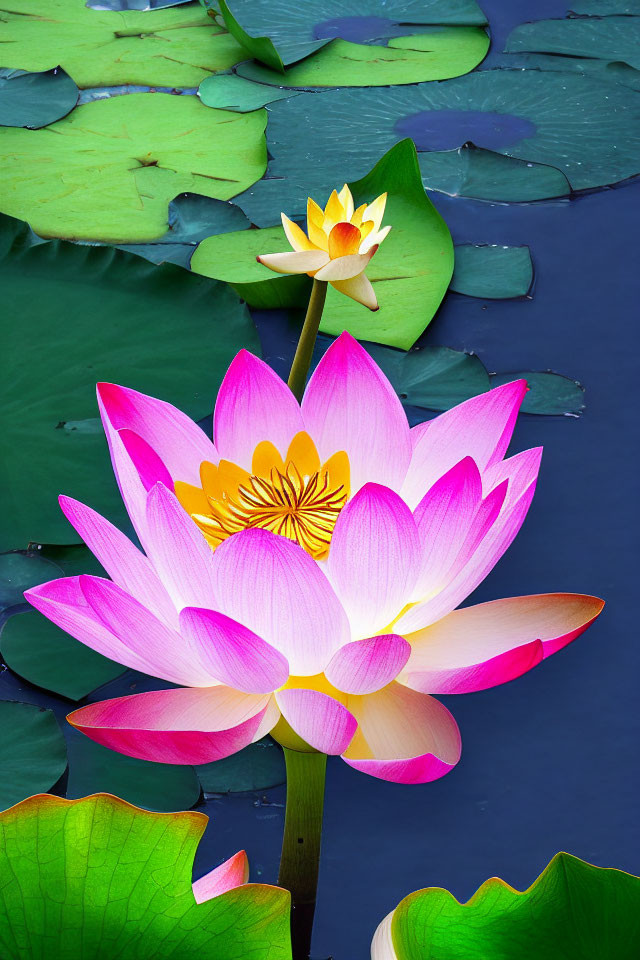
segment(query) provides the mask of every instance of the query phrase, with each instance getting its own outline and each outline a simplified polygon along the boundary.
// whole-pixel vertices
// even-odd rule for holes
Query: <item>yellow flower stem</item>
[[[308,960],[310,952],[320,857],[326,766],[327,755],[320,753],[301,752],[284,747],[287,778],[287,790],[284,834],[278,884],[291,892],[292,899],[291,927],[293,960]]]
[[[326,297],[327,287],[327,281],[319,281],[314,278],[309,304],[288,380],[288,385],[300,403],[301,402],[304,391]]]

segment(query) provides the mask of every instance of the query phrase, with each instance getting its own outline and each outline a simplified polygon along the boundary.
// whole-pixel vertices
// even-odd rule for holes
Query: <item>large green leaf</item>
[[[609,16],[603,17],[543,20],[518,26],[507,38],[505,51],[509,53],[542,53],[625,63],[636,70],[640,70],[640,16]]]
[[[4,733],[0,741],[0,810],[10,807],[31,794],[48,791],[64,773],[67,763],[65,742],[53,712],[31,704],[11,701],[0,701],[0,726]],[[9,960],[9,955],[2,951],[3,960]],[[2,878],[0,887],[5,886]]]
[[[0,271],[6,315],[13,321],[7,325],[4,345],[9,364],[0,389],[4,422],[1,433],[5,510],[3,537],[7,548],[25,546],[28,542],[71,543],[79,539],[58,508],[57,497],[63,492],[89,504],[118,523],[125,519],[114,479],[95,399],[95,383],[100,380],[122,383],[175,404],[197,420],[211,412],[217,388],[232,358],[241,347],[259,351],[257,333],[246,308],[227,286],[207,281],[173,265],[154,266],[135,256],[108,248],[85,247],[60,241],[30,246],[25,225],[5,217],[0,219]]]
[[[410,347],[430,322],[446,291],[453,271],[453,246],[447,226],[429,200],[422,187],[415,149],[411,141],[405,140],[386,153],[368,175],[350,185],[357,204],[371,200],[383,192],[388,193],[384,222],[392,225],[392,230],[369,265],[366,273],[374,285],[380,308],[375,314],[329,287],[321,328],[326,333],[337,334],[346,329],[359,338],[406,348]],[[251,261],[251,255],[235,253],[244,243],[254,246],[260,237],[243,237],[236,234],[221,239],[210,238],[199,245],[191,261],[192,269],[208,276],[222,277],[232,283],[239,283],[234,279],[242,270],[243,284],[269,278],[266,269]],[[277,249],[285,250],[289,248],[281,228],[273,228],[266,240]],[[264,248],[255,252],[271,252]]]
[[[62,69],[54,69],[40,73],[28,73],[22,70],[0,69],[0,126],[14,126],[32,129],[43,127],[63,117],[75,107],[79,91],[73,80]]]
[[[98,100],[80,106],[67,117],[43,130],[6,129],[0,147],[0,172],[5,186],[0,203],[1,211],[28,221],[39,236],[105,241],[111,243],[144,242],[162,237],[168,229],[168,202],[182,192],[192,192],[225,201],[254,183],[266,169],[265,135],[266,111],[243,114],[208,109],[196,97],[154,93],[139,93]]]
[[[530,289],[533,279],[533,268],[528,246],[514,247],[495,245],[477,245],[463,244],[455,247],[455,265],[450,287],[453,291],[474,297],[494,299],[501,299],[525,296]]]
[[[489,50],[489,38],[483,27],[433,27],[421,34],[390,39],[386,46],[364,45],[336,39],[310,57],[280,72],[249,62],[239,65],[237,72],[241,76],[261,83],[296,88],[349,87],[371,87],[418,83],[422,81],[443,80],[470,72],[483,60]]]
[[[267,885],[244,885],[198,905],[194,899],[191,873],[196,849],[208,819],[200,813],[159,814],[140,810],[115,797],[103,794],[72,802],[51,796],[35,796],[0,816],[0,952],[4,960],[140,960],[193,960],[197,957],[228,960],[290,960],[289,917],[289,893]]]
[[[497,877],[486,881],[466,904],[460,904],[446,889],[430,888],[410,894],[397,907],[389,924],[396,960],[534,960],[637,960],[640,937],[640,878],[615,870],[596,867],[565,853],[559,853],[527,891],[519,892]],[[373,958],[390,958],[394,954],[374,951]]]
[[[231,793],[264,790],[283,784],[286,780],[286,773],[282,748],[268,736],[226,758],[209,764],[200,765],[196,767],[199,779],[205,793]]]
[[[24,591],[36,585],[63,575],[60,567],[33,551],[11,551],[0,554],[0,611],[24,602]]]
[[[61,65],[80,87],[106,86],[124,84],[159,86],[195,87],[205,77],[230,67],[246,56],[243,48],[196,4],[174,9],[143,11],[98,11],[85,6],[83,0],[5,0],[0,25],[3,65],[33,71],[47,70]]]

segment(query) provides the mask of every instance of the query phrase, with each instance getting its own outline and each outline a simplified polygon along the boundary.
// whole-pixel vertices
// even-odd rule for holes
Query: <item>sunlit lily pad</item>
[[[0,126],[24,127],[34,129],[42,127],[54,122],[70,112],[76,104],[79,91],[73,80],[60,67],[39,73],[29,73],[22,70],[0,69]]]
[[[44,795],[31,798],[0,816],[0,884],[4,893],[0,905],[0,937],[5,957],[20,960],[173,960],[207,957],[224,960],[290,960],[289,921],[289,893],[266,885],[241,885],[197,905],[192,886],[193,859],[208,819],[200,813],[161,814],[144,811],[106,794],[74,801]]]
[[[533,267],[528,246],[514,247],[494,245],[476,245],[464,244],[455,247],[455,265],[450,287],[452,291],[474,297],[494,299],[502,299],[525,296],[529,292],[533,279]]]
[[[210,413],[216,391],[230,361],[242,346],[259,353],[257,334],[247,310],[228,286],[210,282],[172,265],[155,266],[129,254],[108,248],[83,246],[56,241],[29,247],[25,225],[6,217],[0,219],[0,270],[6,315],[20,320],[7,325],[4,345],[8,362],[2,383],[4,423],[1,439],[5,483],[3,537],[6,548],[24,547],[30,542],[73,544],[79,540],[59,509],[57,497],[62,492],[80,499],[117,522],[126,522],[96,408],[95,385],[99,379],[121,383],[172,402],[197,420]],[[91,283],[78,283],[85,276]]]
[[[3,66],[42,72],[61,65],[79,87],[108,86],[126,83],[159,86],[195,87],[207,76],[230,67],[247,56],[242,47],[197,4],[172,9],[138,10],[121,12],[101,11],[85,6],[83,0],[6,0],[0,25]]]
[[[208,764],[196,766],[196,770],[204,793],[230,793],[266,790],[284,783],[286,779],[285,763],[281,748],[268,736],[227,758]]]
[[[0,701],[0,724],[4,732],[0,742],[0,810],[10,807],[34,793],[46,792],[60,779],[67,765],[65,742],[53,712],[31,704],[12,701]],[[0,940],[6,949],[4,938],[0,932]],[[4,886],[4,877],[0,884]]]
[[[542,53],[620,62],[640,71],[640,16],[609,16],[604,18],[596,17],[543,20],[520,25],[509,35],[505,47],[506,53]],[[636,12],[640,14],[640,6]]]
[[[520,960],[524,957],[549,960],[635,960],[640,940],[640,878],[614,869],[601,869],[565,853],[558,853],[527,891],[519,892],[498,877],[487,880],[467,903],[461,904],[446,890],[434,887],[418,891],[407,896],[380,926],[372,948],[372,960],[488,960]]]
[[[157,93],[141,93],[95,101],[78,107],[69,116],[41,131],[6,129],[0,148],[0,173],[6,186],[0,201],[1,211],[28,221],[39,236],[95,240],[117,243],[144,242],[162,237],[167,229],[168,202],[182,192],[193,192],[224,201],[245,189],[261,176],[267,164],[263,132],[267,117],[264,111],[242,114],[207,109],[196,98]]]

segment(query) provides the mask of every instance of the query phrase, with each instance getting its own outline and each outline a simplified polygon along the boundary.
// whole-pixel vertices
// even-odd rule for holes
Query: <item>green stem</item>
[[[313,285],[305,319],[289,376],[288,385],[300,403],[301,402],[324,306],[327,289],[327,281],[318,281],[314,278]]]
[[[287,787],[285,824],[278,885],[290,891],[292,896],[291,930],[293,960],[308,960],[311,946],[311,938],[315,908],[321,841],[326,765],[326,755],[319,753],[303,753],[284,747],[286,765]]]

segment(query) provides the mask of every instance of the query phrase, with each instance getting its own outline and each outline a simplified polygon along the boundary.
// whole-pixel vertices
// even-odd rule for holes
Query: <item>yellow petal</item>
[[[307,230],[309,238],[317,247],[324,250],[328,250],[328,237],[323,228],[324,218],[324,212],[314,200],[309,197],[307,203]]]
[[[378,231],[374,230],[369,233],[361,244],[360,251],[362,254],[367,253],[374,245],[377,249],[388,234],[391,229],[390,225],[387,226]]]
[[[373,220],[375,225],[376,230],[380,228],[387,200],[387,193],[383,193],[370,204],[366,209],[363,216],[363,220]]]
[[[263,441],[257,445],[254,451],[252,461],[252,474],[259,477],[268,478],[275,467],[280,473],[284,472],[284,462],[279,452],[273,443],[269,441]]]
[[[363,216],[367,208],[367,204],[361,204],[354,212],[350,218],[350,222],[356,226],[360,227],[363,221]]]
[[[258,261],[276,273],[285,274],[301,274],[318,271],[329,260],[328,254],[323,250],[314,249],[306,251],[277,253],[257,256]]]
[[[320,459],[315,445],[312,439],[307,432],[301,431],[295,435],[289,446],[286,457],[287,464],[292,463],[294,464],[303,478],[308,477],[317,472],[320,467]]]
[[[347,184],[345,184],[340,192],[339,191],[338,197],[342,205],[344,213],[344,219],[348,221],[351,219],[354,211],[354,201],[350,190]]]
[[[312,250],[316,249],[315,245],[312,243],[304,232],[296,223],[291,220],[282,212],[281,216],[283,227],[288,240],[295,252]]]
[[[350,494],[350,466],[348,456],[345,451],[339,451],[331,456],[331,458],[322,466],[322,472],[327,474],[329,478],[331,488],[336,489],[342,486],[347,496]]]
[[[373,287],[364,273],[362,273],[357,276],[343,281],[334,281],[330,284],[338,291],[353,299],[374,311],[378,310],[379,308]]]
[[[209,503],[206,495],[202,488],[180,481],[176,481],[174,486],[177,499],[188,514],[206,514],[209,509]]]
[[[323,225],[326,232],[330,223],[332,226],[345,218],[343,206],[335,189],[334,189],[331,194],[324,211],[324,221]]]
[[[329,256],[332,259],[358,253],[361,241],[361,232],[359,228],[347,222],[341,221],[334,226],[329,235]]]

